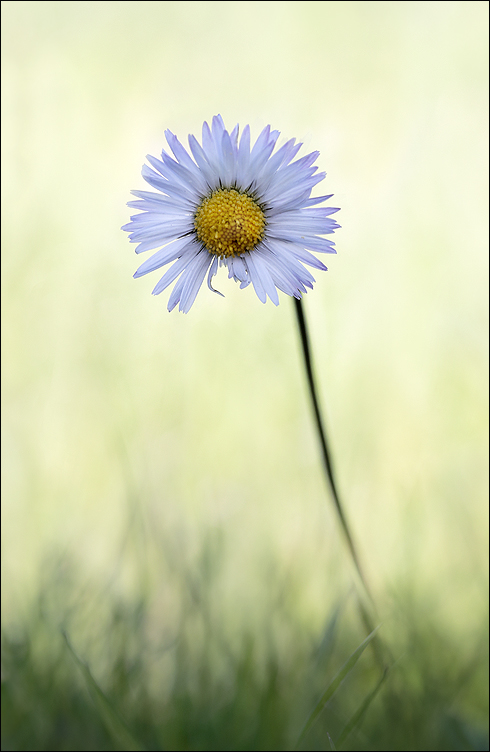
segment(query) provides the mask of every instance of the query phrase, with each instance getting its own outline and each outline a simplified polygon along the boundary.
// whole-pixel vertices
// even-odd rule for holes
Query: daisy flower
[[[169,312],[179,303],[179,310],[186,313],[191,307],[207,273],[207,284],[214,293],[212,281],[220,265],[227,268],[229,277],[245,287],[252,283],[258,297],[263,303],[269,297],[276,306],[279,302],[278,290],[299,299],[316,281],[305,265],[324,270],[328,268],[310,252],[335,253],[334,243],[325,237],[340,226],[330,217],[338,208],[317,207],[332,196],[310,197],[311,191],[326,176],[313,165],[320,152],[313,152],[293,161],[302,144],[291,139],[275,150],[280,133],[267,125],[251,147],[249,125],[244,128],[240,138],[238,125],[229,133],[220,115],[213,118],[211,127],[205,121],[202,130],[202,146],[193,135],[189,136],[190,154],[169,129],[164,133],[173,156],[163,149],[161,159],[148,155],[149,166],[143,165],[142,174],[147,183],[159,192],[131,191],[138,199],[127,204],[138,211],[122,229],[129,233],[130,242],[137,243],[136,253],[158,249],[137,270],[134,276],[139,277],[173,262],[152,291],[156,296],[176,280],[168,302]]]

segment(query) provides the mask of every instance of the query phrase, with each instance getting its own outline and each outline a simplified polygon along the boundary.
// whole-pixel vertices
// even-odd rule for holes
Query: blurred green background
[[[396,666],[349,743],[348,749],[485,749],[487,636],[488,176],[488,3],[482,2],[2,2],[3,650],[4,749],[132,749],[121,739],[63,640],[63,630],[103,692],[114,716],[123,717],[142,747],[150,749],[290,749],[323,687],[365,636],[355,608],[353,572],[324,482],[302,366],[292,301],[282,294],[278,309],[217,275],[223,299],[203,288],[188,316],[166,312],[167,294],[150,296],[158,276],[131,279],[139,262],[120,227],[128,221],[129,190],[147,187],[139,173],[147,153],[159,155],[168,127],[183,141],[219,112],[229,128],[250,123],[254,136],[267,124],[321,152],[317,164],[328,173],[321,191],[335,194],[332,204],[341,207],[336,255],[304,301],[341,492]],[[366,652],[363,667],[305,744],[308,749],[334,749],[336,729],[375,685],[377,668]]]

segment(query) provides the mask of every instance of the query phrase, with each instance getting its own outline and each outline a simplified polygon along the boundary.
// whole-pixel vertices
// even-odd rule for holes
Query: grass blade
[[[359,725],[365,714],[369,706],[374,699],[382,685],[388,673],[388,668],[383,673],[378,683],[365,699],[359,708],[354,714],[341,733],[337,741],[337,748],[340,749],[343,743],[355,727]]]
[[[145,748],[136,740],[116,711],[93,677],[88,667],[78,656],[69,641],[67,635],[63,631],[63,636],[67,646],[73,658],[80,669],[84,677],[91,696],[102,720],[111,736],[117,744],[119,749],[125,752],[145,752]]]
[[[297,748],[324,708],[340,685],[353,668],[364,651],[367,646],[375,636],[379,628],[378,625],[358,647],[348,659],[328,686],[307,720],[299,736],[296,746]]]

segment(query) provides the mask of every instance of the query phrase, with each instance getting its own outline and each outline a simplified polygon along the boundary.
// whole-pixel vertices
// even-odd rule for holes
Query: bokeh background
[[[319,151],[318,167],[328,173],[321,192],[333,193],[342,229],[336,233],[337,251],[304,301],[339,486],[396,665],[348,749],[486,749],[488,297],[487,209],[488,205],[488,3],[482,2],[47,2],[2,2],[2,317],[4,749],[127,749],[108,720],[72,652],[87,666],[113,711],[148,749],[284,749],[292,747],[314,698],[365,636],[355,608],[354,575],[324,481],[302,365],[292,301],[282,294],[278,309],[218,274],[222,299],[203,287],[189,315],[166,312],[168,292],[152,297],[156,276],[132,280],[138,261],[120,226],[128,222],[130,190],[146,188],[140,172],[146,154],[159,155],[167,127],[184,140],[219,112],[229,128],[250,123],[254,136],[267,124]],[[304,748],[334,749],[336,724],[368,693],[376,668],[366,653],[365,666]],[[317,649],[336,631],[327,666],[317,660]]]

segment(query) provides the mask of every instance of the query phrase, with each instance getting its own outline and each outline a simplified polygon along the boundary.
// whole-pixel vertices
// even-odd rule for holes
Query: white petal
[[[290,273],[297,281],[311,288],[315,280],[311,273],[297,260],[292,252],[290,244],[284,244],[280,245],[272,242],[261,244],[262,254],[269,265],[273,264],[279,268]]]
[[[176,197],[180,197],[195,204],[198,200],[198,195],[195,190],[193,190],[191,186],[184,186],[181,182],[171,181],[157,175],[150,168],[143,164],[142,175],[146,181],[153,187],[165,194]]]
[[[186,278],[186,274],[185,271],[177,281],[170,295],[169,300],[167,305],[167,309],[170,313],[175,306],[179,303],[182,291]]]
[[[219,291],[212,286],[212,278],[216,275],[218,267],[218,258],[219,257],[215,256],[209,270],[207,282],[209,289],[223,297],[225,296]]]
[[[306,288],[283,262],[268,251],[256,249],[255,253],[260,253],[266,265],[277,288],[291,296],[300,297],[302,293],[306,293]]]
[[[189,311],[195,299],[204,279],[204,277],[212,261],[211,255],[206,251],[202,251],[193,262],[186,276],[185,282],[181,293],[180,300],[179,310],[185,313]]]
[[[294,232],[297,234],[304,232],[310,235],[315,234],[327,234],[332,231],[332,224],[335,230],[335,224],[330,218],[318,218],[290,217],[290,213],[278,213],[268,220],[267,225],[269,229],[277,229],[283,232]]]
[[[251,262],[252,263],[265,291],[269,297],[276,306],[279,305],[279,299],[277,293],[276,287],[267,267],[259,253],[252,252],[247,259],[247,265],[250,271]],[[254,278],[252,274],[252,283]]]
[[[151,240],[155,238],[159,238],[163,239],[172,237],[175,238],[187,234],[193,230],[193,224],[188,221],[179,221],[177,222],[157,223],[150,225],[138,225],[132,228],[132,232],[130,236],[131,242],[137,242],[141,240]]]
[[[127,202],[130,208],[142,209],[158,213],[166,213],[169,208],[178,210],[187,211],[195,206],[194,202],[190,202],[179,197],[175,198],[161,195],[156,193],[145,191],[131,191],[132,195],[138,196],[138,201]]]
[[[184,187],[202,194],[206,192],[207,188],[206,182],[201,172],[197,169],[191,171],[186,167],[172,159],[163,149],[162,152],[162,161],[158,160],[147,154],[147,158],[151,165],[169,180],[175,180]]]
[[[233,277],[241,282],[249,282],[250,280],[248,276],[247,267],[242,257],[238,256],[236,257],[230,257],[228,260],[229,278]]]
[[[295,144],[295,139],[291,139],[278,150],[267,162],[257,177],[256,181],[261,194],[266,190],[271,183],[274,175],[281,166],[283,164],[293,158],[301,146],[301,143]]]
[[[177,240],[167,245],[155,253],[142,264],[133,275],[136,279],[167,264],[186,253],[187,249],[192,250],[193,241],[186,238]]]
[[[219,177],[217,173],[210,164],[204,150],[197,140],[193,135],[189,135],[189,145],[193,155],[207,183],[208,187],[212,190],[219,184]]]
[[[229,186],[233,185],[235,178],[235,157],[230,135],[225,131],[222,137],[221,148],[223,175],[222,184],[225,186]]]
[[[175,262],[159,281],[151,293],[156,295],[161,293],[176,277],[180,275],[185,268],[192,264],[198,254],[201,250],[197,244],[194,244],[192,251],[187,252],[176,261]]]
[[[167,129],[165,135],[168,143],[178,162],[194,173],[198,173],[198,168],[190,156],[185,148],[171,131]]]
[[[262,303],[265,303],[267,298],[266,292],[258,271],[255,266],[252,258],[253,254],[247,253],[245,255],[244,262],[247,267],[249,275],[256,293]]]
[[[213,138],[208,123],[204,121],[202,131],[202,147],[206,155],[206,159],[215,172],[218,168],[217,154]]]
[[[237,183],[240,189],[244,190],[248,187],[249,183],[248,179],[250,159],[250,129],[248,125],[244,129],[239,143],[237,159]]]

